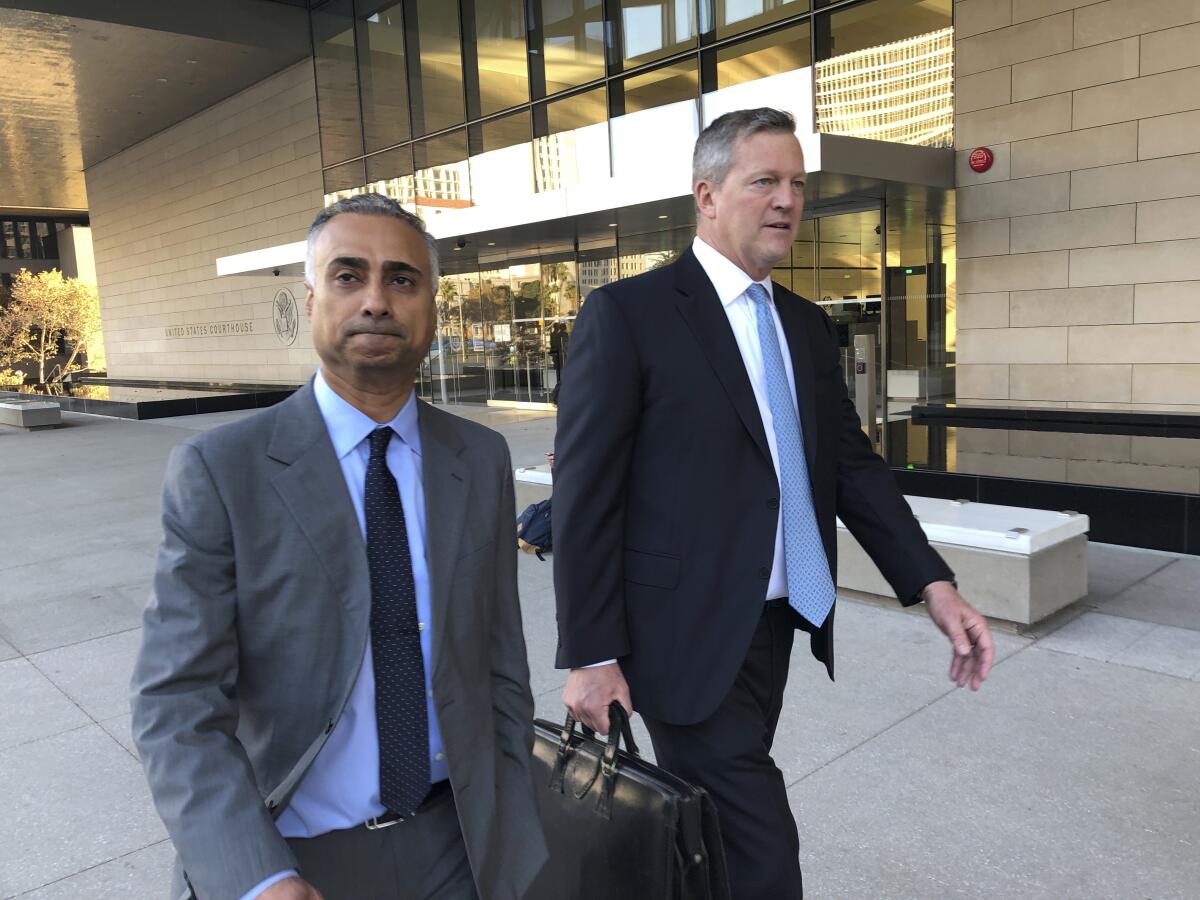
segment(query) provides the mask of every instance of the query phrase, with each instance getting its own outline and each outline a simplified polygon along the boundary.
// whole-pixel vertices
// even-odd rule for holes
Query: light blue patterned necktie
[[[745,291],[754,304],[759,339],[764,365],[769,407],[771,411],[779,461],[783,538],[790,606],[814,626],[821,627],[835,600],[835,591],[815,514],[801,426],[786,371],[768,293],[762,285],[754,283]]]

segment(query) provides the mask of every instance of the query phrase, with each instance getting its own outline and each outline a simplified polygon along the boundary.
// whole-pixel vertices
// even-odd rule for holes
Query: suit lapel
[[[677,289],[680,295],[676,305],[703,350],[742,422],[761,452],[770,460],[770,455],[762,420],[745,365],[722,304],[704,271],[689,247],[674,265]]]
[[[279,406],[274,432],[268,446],[268,455],[288,466],[272,477],[272,483],[308,541],[346,607],[353,612],[369,613],[370,585],[365,549],[358,521],[336,456],[314,396],[311,382]]]
[[[817,432],[815,386],[810,329],[806,328],[800,313],[799,298],[777,284],[773,284],[773,293],[787,342],[792,363],[800,420],[803,432],[807,463],[811,479],[813,475],[817,448],[816,436]]]
[[[459,556],[465,526],[470,483],[468,466],[461,457],[465,445],[448,421],[449,416],[421,401],[418,406],[426,516],[426,552],[430,577],[432,614],[435,643],[433,657],[436,666],[441,656],[439,649],[445,642],[455,563]]]

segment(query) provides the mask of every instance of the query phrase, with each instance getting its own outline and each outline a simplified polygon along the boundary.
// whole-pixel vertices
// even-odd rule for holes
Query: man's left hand
[[[930,616],[952,643],[953,654],[949,672],[949,678],[961,688],[969,683],[972,691],[977,691],[989,674],[993,662],[994,650],[991,634],[986,619],[969,604],[949,581],[939,581],[929,585],[921,592]]]

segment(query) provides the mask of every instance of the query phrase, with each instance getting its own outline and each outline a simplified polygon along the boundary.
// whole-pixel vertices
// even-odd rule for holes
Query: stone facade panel
[[[1011,252],[1015,254],[1067,249],[1085,248],[1134,243],[1136,206],[1130,205],[1111,206],[1017,218],[1011,220]]]
[[[1032,327],[1115,324],[1133,324],[1134,286],[1129,285],[1032,291],[1019,291],[1010,293],[1009,322],[1014,327]]]

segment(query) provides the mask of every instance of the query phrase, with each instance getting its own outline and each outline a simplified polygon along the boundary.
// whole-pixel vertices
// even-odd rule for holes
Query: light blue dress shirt
[[[352,828],[387,811],[380,802],[378,738],[375,709],[375,679],[369,634],[362,666],[340,720],[275,823],[283,837],[310,838],[335,830]],[[386,462],[398,485],[412,560],[418,619],[422,624],[421,645],[425,671],[431,780],[435,783],[449,777],[441,735],[432,697],[432,659],[431,594],[426,548],[426,522],[417,403],[415,393],[389,424],[400,440],[389,441]],[[315,397],[328,431],[365,541],[364,486],[369,453],[369,434],[380,425],[336,394],[318,371],[313,384]],[[251,900],[275,882],[295,873],[288,871],[271,876],[241,898]]]

